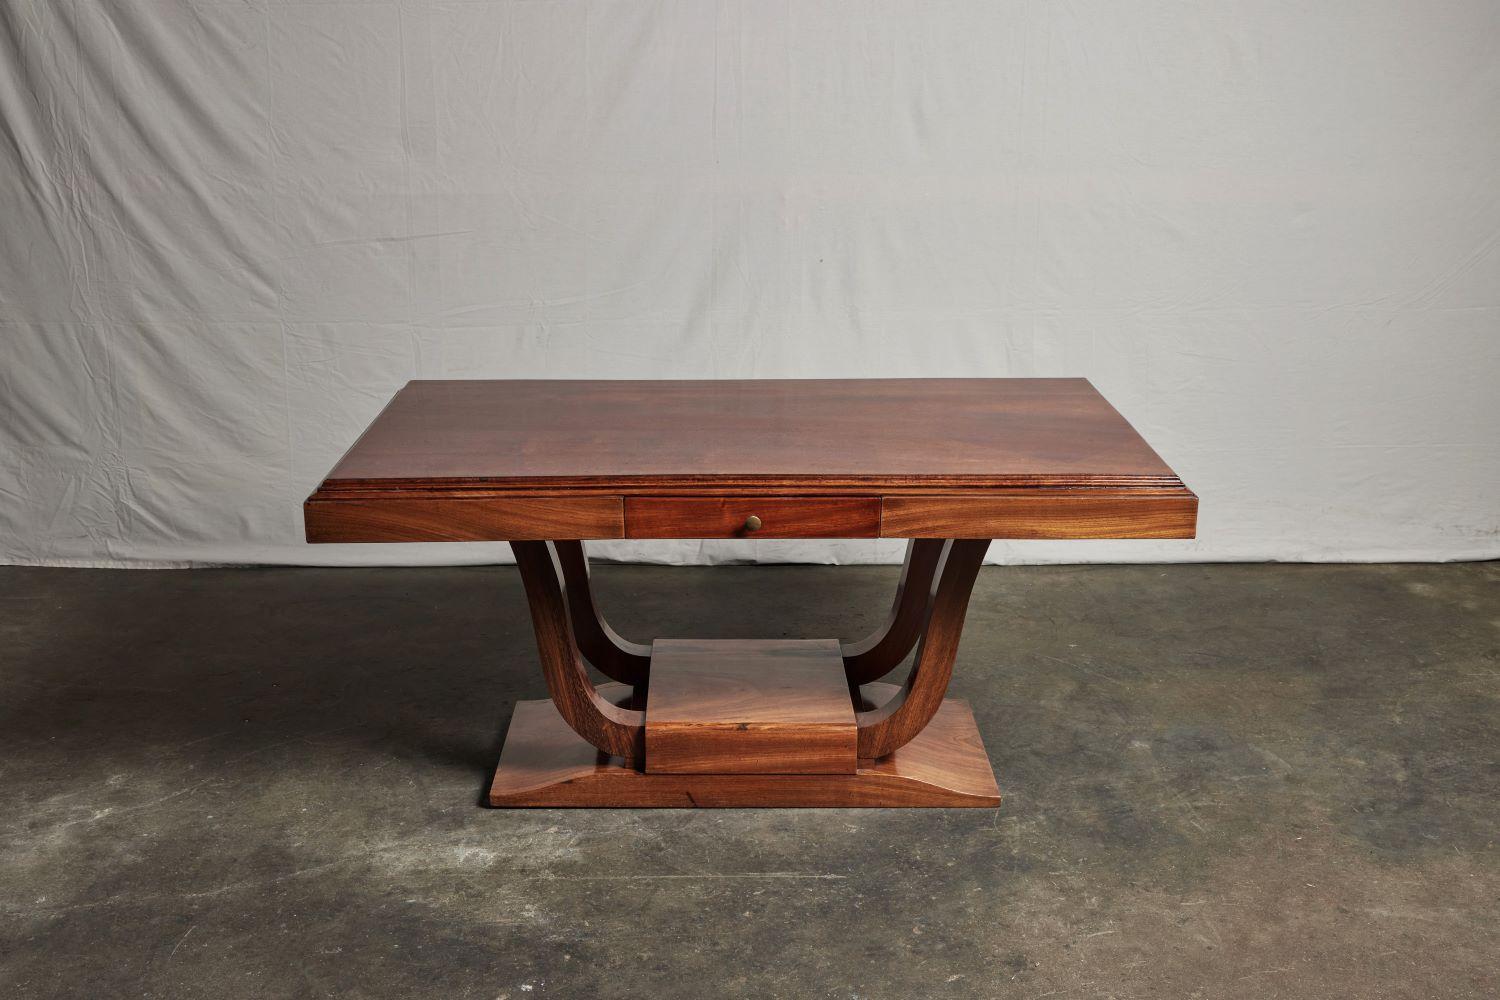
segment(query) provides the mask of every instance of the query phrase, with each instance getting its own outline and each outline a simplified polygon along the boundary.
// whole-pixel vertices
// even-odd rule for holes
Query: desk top
[[[401,389],[325,480],[315,496],[388,490],[506,490],[672,494],[742,487],[797,494],[876,490],[887,493],[1030,487],[1186,490],[1171,469],[1086,379],[953,379],[646,381],[413,381]]]

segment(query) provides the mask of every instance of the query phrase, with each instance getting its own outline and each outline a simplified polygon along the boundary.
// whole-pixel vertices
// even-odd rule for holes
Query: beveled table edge
[[[818,496],[841,495],[1000,495],[1046,491],[1095,491],[1141,494],[1193,495],[1179,477],[1020,475],[996,476],[929,475],[865,477],[857,476],[757,476],[711,475],[432,479],[325,479],[307,500],[319,500],[355,497],[369,498],[408,495],[473,497],[491,495],[572,496],[603,495],[634,496],[716,496],[737,495]]]

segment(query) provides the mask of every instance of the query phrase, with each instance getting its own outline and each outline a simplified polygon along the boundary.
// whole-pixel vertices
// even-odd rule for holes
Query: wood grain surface
[[[652,647],[648,701],[645,719],[645,771],[652,773],[853,773],[856,766],[855,714],[837,640],[657,640]]]
[[[623,505],[620,497],[439,497],[409,494],[398,499],[389,497],[354,498],[314,496],[303,505],[306,537],[310,543],[439,541],[443,542],[618,538],[624,536]]]
[[[548,690],[560,716],[585,742],[606,753],[634,762],[642,757],[644,738],[644,713],[607,700],[598,693],[582,662],[567,611],[561,562],[552,543],[537,541],[512,541],[511,545],[529,602],[540,662]]]
[[[860,761],[854,774],[823,775],[687,774],[647,774],[595,749],[569,728],[551,701],[521,701],[515,707],[488,797],[489,804],[499,807],[741,808],[746,807],[836,807],[997,807],[1001,797],[968,704],[952,699],[945,702],[924,731],[902,749],[880,761]],[[632,692],[626,685],[601,685],[600,695],[612,702],[627,702]],[[861,689],[874,702],[887,702],[895,690],[892,685],[870,684]]]
[[[843,643],[841,649],[848,684],[855,686],[877,680],[903,662],[919,639],[926,623],[935,580],[948,550],[946,540],[920,538],[911,539],[908,543],[892,609],[884,625],[862,640]]]
[[[731,380],[709,381],[413,381],[400,391],[326,478],[323,492],[372,486],[485,487],[530,491],[552,487],[690,493],[700,484],[785,486],[795,494],[835,484],[880,486],[880,492],[946,484],[965,486],[1179,486],[1178,477],[1086,379],[1009,379]]]
[[[578,540],[554,541],[553,546],[564,584],[568,618],[573,630],[576,644],[583,658],[611,680],[644,687],[649,677],[651,651],[650,646],[631,642],[620,636],[607,622],[595,604],[584,543]]]
[[[1077,492],[1036,491],[1029,495],[911,496],[889,497],[883,501],[881,534],[885,537],[911,538],[983,537],[993,539],[1179,539],[1195,537],[1198,499],[1184,489],[1175,493],[1133,494],[1120,491]]]
[[[917,736],[942,705],[951,675],[972,588],[989,545],[989,539],[956,539],[946,542],[927,605],[923,630],[907,679],[896,695],[879,707],[857,713],[859,756],[877,759],[892,754]]]
[[[648,538],[982,537],[1019,538],[1185,538],[1195,532],[1197,499],[1123,418],[1084,379],[901,379],[680,382],[614,381],[413,381],[397,394],[304,505],[307,539],[314,542],[366,542]]]

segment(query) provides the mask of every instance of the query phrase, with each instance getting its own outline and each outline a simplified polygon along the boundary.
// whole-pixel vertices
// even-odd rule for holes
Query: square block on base
[[[857,767],[856,721],[837,640],[658,640],[653,644],[645,724],[645,769],[647,773],[780,774],[854,773]]]

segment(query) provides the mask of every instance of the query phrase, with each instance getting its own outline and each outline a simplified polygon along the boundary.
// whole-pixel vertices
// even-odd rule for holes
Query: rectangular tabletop
[[[402,388],[306,503],[310,541],[407,541],[551,538],[744,536],[752,514],[763,537],[924,537],[1192,537],[1197,498],[1125,420],[1085,379],[886,379],[864,380],[582,381],[414,381]]]

